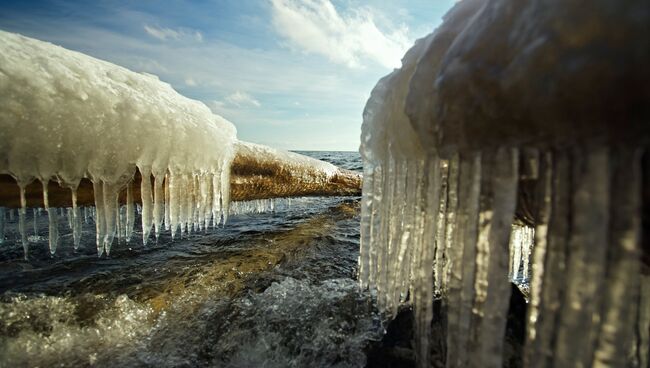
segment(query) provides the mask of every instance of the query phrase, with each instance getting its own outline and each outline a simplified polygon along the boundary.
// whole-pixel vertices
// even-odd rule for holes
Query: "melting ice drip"
[[[286,208],[291,205],[292,199],[290,198],[270,198],[268,199],[262,199],[246,201],[236,201],[231,203],[230,210],[230,214],[234,215],[251,214],[258,214],[262,213],[273,212],[279,209]]]
[[[508,277],[510,281],[518,285],[527,297],[528,286],[530,275],[530,266],[531,256],[534,245],[534,240],[535,232],[533,227],[523,225],[513,224],[510,236],[509,251],[509,268]]]
[[[98,254],[109,253],[116,234],[129,238],[135,223],[134,189],[132,182],[137,169],[141,174],[142,232],[145,245],[153,227],[157,236],[164,226],[174,234],[213,225],[226,220],[228,212],[230,164],[233,158],[236,130],[231,123],[213,113],[202,103],[183,97],[152,75],[135,73],[118,66],[44,42],[0,31],[0,95],[4,96],[0,109],[0,173],[13,175],[20,188],[19,228],[26,258],[28,255],[26,186],[35,179],[43,183],[43,202],[49,218],[49,249],[54,254],[58,244],[58,223],[60,214],[49,205],[47,185],[51,179],[70,189],[72,206],[67,214],[74,236],[74,245],[78,246],[81,233],[81,209],[77,204],[77,189],[82,178],[90,179],[93,183],[97,245]],[[119,195],[126,190],[126,206],[119,206]]]
[[[414,306],[416,354],[419,367],[431,367],[430,340],[433,296],[441,296],[446,314],[446,367],[501,367],[505,332],[511,289],[509,280],[531,276],[524,364],[529,367],[647,366],[650,343],[650,277],[641,271],[641,221],[642,191],[649,173],[643,140],[632,139],[630,144],[611,144],[606,138],[575,145],[550,144],[542,139],[537,146],[529,143],[549,132],[573,137],[562,124],[533,126],[531,135],[517,141],[518,134],[529,133],[516,119],[521,116],[504,116],[520,124],[508,124],[508,120],[495,120],[503,95],[480,94],[482,86],[509,88],[527,77],[521,69],[506,83],[503,75],[491,82],[495,69],[479,69],[500,56],[479,39],[495,29],[492,40],[507,40],[507,45],[517,45],[518,39],[502,34],[509,24],[526,25],[527,31],[515,36],[535,35],[535,27],[550,18],[556,25],[562,14],[528,22],[520,8],[547,9],[534,2],[464,0],[448,13],[442,26],[406,53],[402,67],[378,82],[365,108],[361,149],[364,167],[359,275],[361,286],[376,289],[379,307],[390,317],[395,315],[400,304],[408,301]],[[536,200],[534,227],[521,227],[515,220],[518,200],[522,198],[522,179],[533,180]],[[506,55],[505,65],[525,69],[527,55]],[[573,1],[548,7],[549,10],[571,8]],[[471,58],[486,57],[475,72]],[[468,122],[458,118],[469,114],[474,111],[476,120]],[[527,164],[534,176],[520,169]],[[512,21],[521,13],[524,22]],[[477,98],[463,100],[468,93]],[[455,85],[460,78],[468,83]],[[525,51],[534,56],[532,46]],[[496,101],[482,109],[486,101]],[[593,123],[594,131],[603,127]],[[447,74],[438,71],[443,65]]]

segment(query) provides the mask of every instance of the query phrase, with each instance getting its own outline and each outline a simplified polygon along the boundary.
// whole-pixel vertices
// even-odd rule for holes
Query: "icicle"
[[[5,209],[4,207],[0,207],[0,245],[4,243],[5,235],[5,224],[6,220],[5,219]]]
[[[72,195],[73,229],[73,236],[74,248],[75,250],[79,249],[82,232],[82,226],[81,219],[80,210],[77,203],[77,186],[71,188]]]
[[[9,209],[9,221],[12,222],[15,220],[14,209]]]
[[[388,309],[387,303],[388,293],[386,288],[388,273],[387,268],[388,258],[391,251],[391,236],[393,235],[391,229],[391,222],[395,222],[400,219],[391,217],[391,210],[395,201],[394,197],[395,193],[395,188],[394,181],[396,180],[395,171],[395,164],[394,159],[390,153],[386,165],[386,175],[383,181],[383,192],[385,193],[384,202],[381,208],[381,218],[380,223],[381,229],[379,233],[379,242],[381,250],[378,254],[377,261],[377,271],[376,284],[378,304],[380,310],[385,311],[390,315],[393,311]]]
[[[28,258],[28,242],[26,234],[26,206],[25,189],[26,183],[19,183],[19,188],[21,208],[19,210],[19,231],[21,238],[21,242],[23,247],[24,255],[24,259],[27,260]],[[10,212],[10,220],[13,220],[13,208]]]
[[[513,282],[517,284],[527,283],[529,276],[530,253],[534,245],[534,229],[524,225],[513,224],[512,227],[509,247],[510,251],[509,266],[509,279]],[[520,269],[522,270],[520,274]]]
[[[370,240],[371,211],[373,204],[373,191],[372,193],[373,184],[374,166],[366,162],[363,166],[363,188],[361,192],[361,223],[360,228],[361,236],[359,242],[359,284],[362,289],[367,289],[369,285],[370,271],[370,249],[371,245]]]
[[[477,259],[476,296],[474,307],[475,324],[469,351],[471,365],[485,367],[502,367],[503,335],[504,337],[511,287],[506,277],[508,270],[508,249],[510,232],[516,204],[518,177],[518,153],[516,149],[501,148],[494,154],[486,155],[489,164],[484,164],[481,185],[481,211],[479,219],[480,227],[477,245]]]
[[[403,229],[405,225],[402,221],[403,217],[404,198],[402,196],[405,192],[405,184],[406,180],[404,162],[403,160],[393,160],[393,176],[394,180],[392,186],[390,218],[394,220],[390,222],[389,236],[388,240],[389,244],[387,256],[384,259],[384,273],[385,279],[383,283],[386,308],[385,310],[392,315],[396,315],[400,299],[396,285],[400,276],[397,272],[396,268],[399,262],[399,246]]]
[[[534,229],[526,226],[521,229],[522,233],[521,237],[522,245],[521,243],[522,258],[521,262],[523,265],[522,276],[523,280],[528,281],[529,279],[530,256],[534,245]]]
[[[420,189],[424,182],[424,164],[421,160],[409,159],[407,165],[406,197],[404,212],[404,221],[405,227],[400,241],[399,262],[399,267],[397,271],[400,281],[398,285],[402,303],[406,300],[411,284],[411,270],[413,259],[413,248],[411,245],[419,242],[422,229],[420,210],[422,205],[421,202],[422,198]]]
[[[603,286],[608,237],[609,187],[609,163],[607,149],[600,148],[584,153],[579,151],[574,159],[572,198],[572,221],[567,278],[567,292],[562,309],[555,354],[555,366],[591,366],[599,321],[602,299],[601,290]],[[580,330],[581,338],[576,340],[575,332]]]
[[[440,199],[438,211],[436,233],[434,248],[435,246],[434,265],[434,280],[436,293],[441,294],[443,287],[443,277],[442,277],[445,259],[445,233],[448,191],[448,182],[449,166],[448,161],[445,160],[441,162],[441,180]]]
[[[123,240],[125,236],[125,214],[123,206],[120,206],[118,201],[118,205],[116,217],[116,226],[117,230],[118,244],[122,244]],[[118,198],[119,200],[119,195]]]
[[[374,177],[373,181],[374,185],[373,189],[371,193],[373,206],[372,204],[370,216],[371,217],[370,242],[374,246],[370,247],[369,264],[369,270],[370,270],[368,283],[372,289],[377,289],[378,277],[381,231],[382,233],[381,221],[382,210],[384,206],[383,198],[384,194],[383,190],[385,177],[384,173],[385,171],[382,166],[376,166],[374,170]]]
[[[151,230],[153,218],[153,201],[151,179],[151,171],[147,168],[141,168],[140,170],[142,178],[141,185],[142,218],[141,220],[142,224],[142,233],[143,245],[147,245],[148,240]]]
[[[155,236],[158,241],[163,221],[164,215],[164,198],[163,185],[164,175],[160,173],[155,175],[154,180],[153,220],[155,232]]]
[[[57,209],[49,206],[48,189],[48,181],[44,180],[42,182],[44,206],[48,214],[49,226],[49,248],[51,255],[55,254],[58,244],[59,233],[58,230],[58,218]]]
[[[545,266],[548,244],[548,234],[549,222],[552,214],[553,184],[553,157],[550,151],[542,154],[542,158],[539,167],[539,176],[537,182],[537,197],[540,202],[535,218],[536,222],[535,227],[535,241],[532,277],[530,283],[530,301],[528,309],[527,322],[527,334],[523,360],[525,366],[532,366],[532,359],[540,359],[533,364],[544,365],[544,360],[538,356],[540,352],[537,339],[537,334],[538,326],[544,316],[540,316],[540,308],[542,301],[542,291],[545,286],[543,281],[546,274]]]
[[[179,196],[180,194],[180,190],[181,180],[180,176],[170,174],[169,177],[170,203],[170,222],[172,241],[175,237],[179,222],[180,202]]]
[[[89,209],[86,205],[86,207],[84,207],[84,223],[87,224],[89,223]]]
[[[221,169],[220,188],[220,194],[221,204],[220,206],[223,219],[222,218],[222,223],[225,225],[227,221],[229,211],[230,197],[230,169],[229,165],[223,165]]]
[[[459,158],[458,154],[454,154],[448,163],[447,204],[446,212],[445,235],[445,242],[444,244],[446,257],[442,274],[441,275],[442,279],[443,291],[446,295],[449,280],[453,265],[453,258],[455,257],[456,249],[455,245],[456,220],[458,208],[458,186],[459,164]]]
[[[72,208],[68,207],[69,208],[65,208],[65,219],[67,220],[68,228],[71,230],[73,230],[73,221]]]
[[[188,178],[191,186],[188,198],[188,214],[187,231],[188,235],[196,230],[197,218],[196,204],[197,200],[197,186],[196,175],[190,175]]]
[[[548,215],[548,229],[546,239],[546,246],[545,259],[538,253],[544,250],[543,225],[538,229],[536,235],[536,252],[534,261],[533,280],[531,287],[531,309],[538,305],[536,316],[537,323],[528,325],[528,339],[525,349],[524,361],[530,368],[553,366],[554,348],[553,343],[557,337],[557,325],[559,320],[566,281],[566,259],[570,229],[570,204],[571,162],[566,152],[558,152],[552,159],[550,171],[548,175],[552,175],[552,183],[550,191],[550,215]],[[535,303],[536,293],[539,293],[539,302]],[[539,276],[534,274],[539,271]]]
[[[204,226],[206,213],[205,208],[207,207],[208,197],[208,187],[206,179],[207,175],[203,175],[198,178],[198,185],[197,185],[199,193],[197,202],[198,202],[197,210],[198,212],[198,224],[199,230],[202,230]]]
[[[404,267],[401,271],[402,284],[401,288],[410,295],[415,295],[413,281],[417,272],[414,268],[417,262],[416,248],[424,241],[423,233],[427,217],[425,213],[427,202],[427,197],[426,192],[432,188],[428,188],[429,162],[425,160],[411,159],[411,164],[415,168],[410,170],[409,180],[407,183],[407,192],[411,194],[407,208],[411,212],[412,220],[412,225],[406,257],[403,261]]]
[[[201,183],[199,175],[194,175],[193,184],[193,203],[193,231],[196,232],[200,230],[202,226],[203,221],[203,217],[202,204],[203,201],[201,193]]]
[[[275,204],[278,199],[259,199],[261,200],[241,201],[236,201],[231,203],[230,210],[230,215],[241,215],[255,213],[264,213],[269,212],[274,210]],[[288,200],[279,200],[284,202]]]
[[[217,226],[222,220],[221,193],[221,185],[220,183],[221,175],[220,171],[214,174],[213,173],[212,181],[213,197],[212,206],[213,228]]]
[[[118,200],[120,184],[111,184],[104,182],[103,192],[104,202],[104,214],[106,226],[105,225],[104,248],[107,256],[110,255],[111,248],[117,229],[117,223],[119,204]]]
[[[181,207],[180,211],[181,219],[180,223],[181,225],[181,236],[188,233],[188,222],[190,221],[191,201],[192,186],[191,177],[188,175],[181,175],[182,185],[182,193],[183,193],[180,197]]]
[[[450,260],[453,264],[448,287],[447,310],[447,367],[464,367],[468,365],[467,344],[469,339],[472,310],[472,305],[474,297],[474,280],[478,217],[481,176],[481,158],[479,154],[460,156],[458,188],[458,200],[457,231],[455,235],[455,253]]]
[[[37,208],[33,208],[33,228],[34,236],[38,236],[38,210]]]
[[[198,180],[198,175],[195,175],[191,178],[193,186],[192,187],[193,189],[191,197],[191,225],[192,232],[198,231],[198,215],[200,204],[199,202],[200,198],[200,183]]]
[[[94,216],[96,227],[96,242],[98,257],[101,257],[104,252],[104,241],[106,230],[106,225],[104,213],[105,208],[104,203],[104,199],[103,190],[104,186],[102,181],[96,178],[93,182],[94,197],[95,203]]]
[[[129,243],[131,239],[133,233],[135,221],[135,210],[133,192],[133,182],[129,182],[127,185],[126,208],[126,223],[125,234],[126,242]]]
[[[169,231],[171,226],[170,215],[171,217],[170,210],[170,184],[169,182],[170,178],[170,174],[166,172],[164,182],[164,203],[165,201],[164,210],[164,222],[165,230]]]
[[[203,225],[204,231],[207,231],[210,225],[212,216],[212,211],[213,203],[212,205],[213,197],[212,199],[213,194],[212,183],[212,175],[208,174],[203,177],[202,185],[202,195],[205,195],[205,202],[203,206],[203,215],[204,223]]]
[[[519,275],[520,264],[522,256],[522,244],[521,231],[517,225],[513,225],[510,242],[509,249],[510,247],[510,261],[509,278],[511,281],[515,281],[518,279]]]
[[[429,343],[431,332],[431,321],[433,317],[432,305],[433,301],[433,286],[434,282],[432,270],[433,266],[434,250],[430,239],[435,239],[438,222],[437,218],[440,206],[440,161],[436,158],[432,158],[426,165],[425,184],[420,188],[424,214],[432,215],[423,215],[422,226],[422,235],[418,243],[414,244],[413,271],[414,269],[413,286],[413,301],[415,316],[415,329],[414,334],[416,346],[416,359],[420,367],[430,367],[430,358]]]
[[[193,229],[194,221],[194,204],[195,194],[194,185],[195,181],[193,175],[188,175],[186,184],[187,188],[185,199],[186,207],[185,206],[186,215],[185,213],[186,218],[185,229],[187,237],[192,233]]]
[[[631,301],[639,299],[640,265],[641,214],[642,194],[641,182],[640,157],[639,152],[632,151],[618,154],[615,169],[612,176],[611,200],[610,247],[607,257],[609,263],[604,300],[605,304],[594,358],[593,367],[622,367],[627,365],[627,348],[635,343],[634,318],[634,305]],[[594,290],[600,294],[601,290]]]

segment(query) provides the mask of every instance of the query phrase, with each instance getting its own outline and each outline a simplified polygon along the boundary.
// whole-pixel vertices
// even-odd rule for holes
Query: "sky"
[[[54,43],[137,71],[154,74],[185,96],[202,101],[215,113],[225,117],[237,127],[239,139],[284,149],[301,150],[331,150],[354,151],[358,149],[363,107],[378,79],[400,66],[400,59],[413,42],[433,31],[455,0],[384,1],[380,0],[202,0],[133,1],[113,0],[78,1],[45,0],[33,1],[0,0],[0,29]]]

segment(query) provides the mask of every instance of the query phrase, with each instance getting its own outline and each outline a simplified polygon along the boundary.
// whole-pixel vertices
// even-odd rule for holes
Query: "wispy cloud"
[[[174,29],[147,25],[145,23],[144,28],[146,33],[153,37],[163,41],[176,40],[192,40],[198,42],[203,42],[203,36],[201,32],[194,30],[187,29],[183,28]]]
[[[259,107],[261,106],[260,102],[247,93],[239,91],[238,91],[226,97],[226,101],[231,104],[239,107],[250,106]]]
[[[213,100],[208,102],[207,106],[215,113],[226,117],[241,116],[241,113],[250,108],[256,109],[262,106],[260,102],[248,93],[240,91],[236,91],[220,100]]]
[[[330,0],[271,0],[273,26],[278,33],[289,41],[291,45],[306,52],[320,54],[327,57],[333,62],[346,65],[353,68],[364,66],[364,62],[370,60],[386,67],[399,67],[401,57],[411,44],[406,26],[383,31],[377,26],[376,17],[369,8],[348,9],[344,14],[339,13]]]

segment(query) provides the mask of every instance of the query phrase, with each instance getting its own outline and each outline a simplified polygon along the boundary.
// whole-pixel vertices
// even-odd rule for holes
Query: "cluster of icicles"
[[[411,300],[416,316],[417,358],[421,367],[430,366],[429,345],[434,292],[441,296],[447,313],[447,367],[500,367],[508,309],[511,289],[507,275],[517,277],[521,264],[524,274],[529,272],[526,257],[530,244],[530,237],[534,235],[530,302],[528,306],[527,338],[524,359],[526,366],[623,366],[646,367],[648,363],[650,316],[650,277],[641,273],[640,247],[641,166],[639,150],[615,151],[605,148],[583,151],[559,152],[541,152],[534,162],[539,168],[538,187],[541,203],[535,229],[512,226],[518,190],[518,149],[508,148],[497,151],[453,156],[448,160],[432,157],[419,160],[395,160],[389,155],[382,165],[366,165],[362,211],[360,278],[362,285],[377,289],[379,306],[392,316],[401,302]]]
[[[194,175],[157,175],[153,181],[142,179],[140,187],[141,205],[135,203],[133,183],[118,185],[110,185],[101,181],[93,182],[95,206],[83,208],[77,206],[76,190],[72,190],[72,207],[57,213],[57,208],[49,207],[47,185],[43,186],[44,203],[49,223],[49,248],[52,255],[56,252],[59,241],[59,216],[66,216],[73,234],[75,250],[80,246],[82,221],[87,221],[89,216],[93,219],[96,227],[96,241],[98,257],[104,253],[109,254],[115,238],[129,242],[136,223],[136,209],[141,220],[142,228],[142,243],[146,245],[153,229],[156,240],[163,229],[171,232],[172,240],[178,234],[187,234],[193,231],[201,231],[227,221],[229,210],[229,169],[216,174]],[[28,256],[27,213],[24,188],[22,185],[20,191],[22,208],[18,209],[19,230],[26,260]],[[125,192],[126,204],[120,205],[120,192]],[[142,178],[151,178],[150,173],[145,170]]]
[[[555,117],[554,112],[567,106],[545,107],[532,117],[518,113],[508,114],[510,106],[527,109],[526,103],[548,103],[543,91],[512,87],[541,76],[580,72],[569,66],[601,49],[588,43],[577,53],[570,49],[547,54],[568,55],[557,70],[537,69],[534,47],[554,43],[540,36],[530,47],[516,43],[517,37],[537,34],[552,35],[576,48],[574,33],[559,35],[560,24],[574,26],[563,10],[583,9],[575,2],[507,1],[462,0],[444,18],[444,22],[434,33],[416,42],[402,60],[402,67],[378,81],[365,107],[360,150],[364,163],[359,279],[362,287],[376,290],[379,307],[391,318],[403,303],[411,303],[415,316],[415,354],[419,367],[432,366],[431,340],[434,297],[440,297],[445,315],[440,316],[446,338],[444,353],[437,351],[436,367],[443,361],[447,367],[502,367],[512,282],[530,281],[523,363],[525,367],[648,367],[650,343],[650,277],[643,263],[641,246],[643,191],[648,184],[648,148],[641,135],[621,142],[575,136],[560,120],[528,125],[524,118]],[[503,55],[481,39],[488,24],[496,43],[502,42],[511,48],[502,70],[489,64]],[[591,32],[594,18],[591,13],[567,32]],[[518,211],[518,201],[532,197],[532,220]],[[557,11],[545,18],[533,16],[541,9]],[[502,97],[512,98],[525,93],[519,105]],[[604,122],[593,122],[613,129]]]
[[[231,203],[229,214],[237,215],[244,214],[255,214],[271,212],[281,208],[286,208],[291,205],[292,199],[290,198],[270,198],[266,199],[262,199],[243,201],[236,201]]]
[[[272,212],[279,208],[288,208],[291,204],[291,198],[277,198],[229,202],[221,190],[219,183],[213,183],[211,178],[205,181],[195,177],[193,185],[184,186],[167,175],[160,186],[155,184],[147,193],[146,188],[142,188],[143,197],[141,203],[134,203],[132,184],[126,186],[126,205],[118,205],[116,199],[109,201],[97,197],[99,207],[92,206],[60,208],[33,208],[6,209],[0,206],[0,245],[5,240],[5,225],[18,219],[20,238],[26,260],[29,254],[30,232],[38,239],[42,232],[38,228],[39,217],[46,213],[49,222],[48,233],[50,254],[55,254],[60,241],[60,222],[66,223],[73,235],[73,246],[76,251],[81,244],[82,224],[94,223],[96,227],[96,239],[98,256],[109,255],[114,242],[129,244],[140,219],[143,245],[147,245],[152,231],[157,241],[162,231],[169,231],[172,239],[195,232],[201,232],[225,224],[229,215]],[[181,197],[175,190],[180,189],[184,192],[188,191],[190,195]],[[33,229],[29,229],[30,216]],[[103,196],[105,192],[101,190],[99,195]],[[186,185],[192,181],[185,181]],[[171,190],[167,182],[172,185]]]

